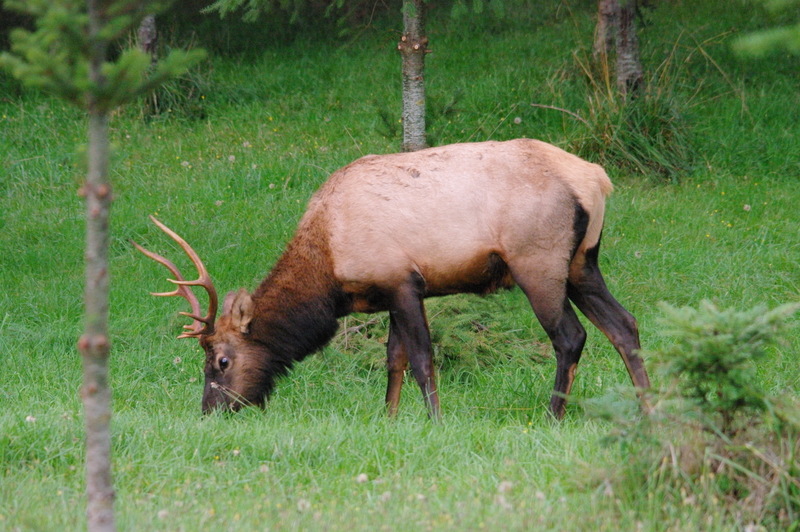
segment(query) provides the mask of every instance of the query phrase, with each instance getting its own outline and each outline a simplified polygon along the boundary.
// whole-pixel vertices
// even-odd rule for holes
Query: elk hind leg
[[[622,357],[634,386],[641,390],[650,388],[649,378],[639,354],[640,344],[636,320],[613,296],[608,289],[598,266],[599,242],[598,245],[584,253],[580,253],[573,259],[567,286],[568,296],[588,319],[605,334]]]
[[[550,338],[556,353],[557,364],[554,391],[551,399],[550,410],[557,419],[561,419],[565,412],[567,397],[571,392],[574,381],[578,363],[580,359],[586,338],[586,332],[566,297],[563,300],[563,309],[560,317],[555,321],[555,325],[551,324],[544,328]]]
[[[440,419],[440,409],[433,362],[433,353],[429,329],[424,310],[423,299],[425,286],[424,279],[415,273],[394,292],[390,312],[391,334],[396,336],[397,345],[391,345],[396,354],[390,354],[390,371],[398,369],[402,361],[401,351],[405,353],[409,362],[414,376],[422,392],[430,417],[434,419]],[[399,399],[399,385],[396,381],[402,378],[398,373],[390,374],[390,388],[387,393],[397,391]]]
[[[391,416],[395,416],[397,412],[406,369],[408,365],[408,357],[404,345],[400,340],[400,336],[397,331],[398,327],[395,316],[390,313],[390,321],[389,336],[387,344],[387,359],[388,381],[386,396],[387,413]]]
[[[541,271],[514,274],[514,279],[526,295],[538,319],[551,341],[555,351],[557,364],[554,390],[550,405],[551,412],[557,419],[561,419],[565,413],[566,397],[571,391],[577,367],[586,339],[586,332],[567,298],[566,291],[566,280],[560,280]]]

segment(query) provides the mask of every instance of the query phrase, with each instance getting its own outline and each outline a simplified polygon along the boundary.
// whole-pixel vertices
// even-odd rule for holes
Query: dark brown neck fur
[[[333,267],[327,240],[322,224],[309,221],[303,223],[272,271],[252,295],[255,307],[251,331],[252,337],[267,347],[271,355],[270,366],[274,375],[285,373],[293,364],[328,343],[338,328],[337,318],[346,312],[347,300],[333,276]]]

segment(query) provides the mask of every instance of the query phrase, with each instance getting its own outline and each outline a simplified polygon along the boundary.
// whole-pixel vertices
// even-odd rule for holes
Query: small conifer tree
[[[86,179],[79,192],[86,200],[86,236],[85,329],[77,344],[82,357],[84,377],[81,392],[85,412],[86,442],[87,522],[89,530],[115,530],[113,507],[114,492],[111,477],[110,392],[108,384],[108,362],[111,344],[108,332],[109,267],[108,263],[109,221],[112,193],[108,174],[109,160],[108,122],[111,111],[149,91],[168,79],[181,74],[202,57],[203,51],[173,51],[152,70],[148,54],[134,47],[121,52],[113,62],[108,60],[109,47],[137,27],[143,17],[166,6],[164,2],[139,0],[6,0],[5,7],[33,16],[36,22],[35,31],[16,29],[11,33],[11,52],[0,55],[0,63],[26,84],[46,90],[84,109],[88,116],[88,169]]]

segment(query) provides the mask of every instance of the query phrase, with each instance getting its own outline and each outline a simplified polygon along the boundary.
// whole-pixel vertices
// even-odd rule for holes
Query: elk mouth
[[[222,411],[235,412],[246,406],[264,406],[263,400],[254,402],[249,400],[244,396],[214,381],[208,382],[203,394],[202,405],[203,414],[206,415],[218,410]]]

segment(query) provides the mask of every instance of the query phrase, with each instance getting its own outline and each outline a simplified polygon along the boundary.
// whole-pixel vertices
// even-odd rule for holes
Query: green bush
[[[787,317],[795,313],[800,305],[786,304],[769,311],[762,305],[746,311],[720,310],[710,301],[703,301],[698,309],[688,307],[678,308],[665,304],[661,305],[665,315],[663,322],[667,333],[676,339],[674,344],[653,354],[662,373],[676,394],[690,402],[689,408],[696,408],[703,416],[705,424],[727,437],[732,437],[752,422],[752,417],[761,418],[765,415],[783,418],[783,414],[772,403],[769,393],[758,385],[757,365],[768,356],[767,347],[776,341],[776,335],[785,328]]]
[[[650,486],[654,497],[695,508],[708,515],[732,517],[744,527],[763,526],[770,530],[781,529],[795,530],[800,516],[800,416],[800,405],[795,397],[772,394],[758,385],[758,364],[770,358],[769,346],[776,344],[790,317],[800,309],[800,304],[787,304],[771,310],[759,307],[744,311],[722,310],[705,300],[698,308],[663,306],[665,331],[674,340],[670,346],[648,353],[662,377],[663,386],[651,396],[652,412],[646,416],[630,416],[630,406],[636,402],[633,395],[617,395],[593,405],[595,413],[615,421],[612,439],[618,442],[627,458],[617,478],[619,483],[634,491],[645,482]]]

